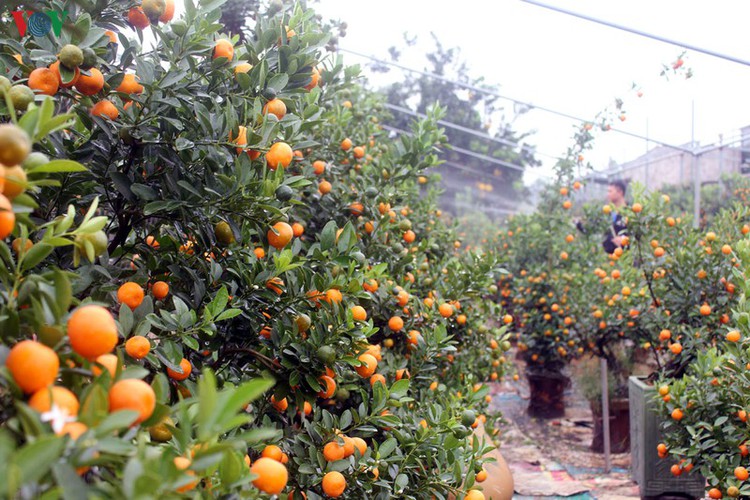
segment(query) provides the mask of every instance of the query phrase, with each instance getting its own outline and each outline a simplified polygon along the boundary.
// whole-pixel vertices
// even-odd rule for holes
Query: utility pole
[[[693,98],[691,105],[691,112],[692,116],[691,123],[691,147],[692,151],[694,200],[693,226],[696,230],[699,226],[700,220],[700,206],[701,202],[700,197],[700,182],[699,159],[698,155],[696,154],[697,148],[695,142],[695,102]]]

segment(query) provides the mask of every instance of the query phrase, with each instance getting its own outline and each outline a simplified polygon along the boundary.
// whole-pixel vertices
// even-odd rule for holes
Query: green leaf
[[[133,327],[134,323],[133,313],[129,306],[123,303],[120,307],[119,313],[118,320],[120,327],[122,336],[127,338]]]
[[[40,242],[33,245],[23,257],[22,266],[23,271],[27,271],[33,268],[48,256],[54,248],[53,246],[42,242]]]
[[[203,374],[198,383],[198,411],[197,422],[198,426],[197,435],[198,439],[202,441],[206,441],[212,437],[213,424],[217,421],[217,408],[218,396],[216,388],[216,378],[210,370],[204,370]]]
[[[273,90],[277,93],[281,92],[286,86],[289,80],[289,76],[285,73],[280,73],[273,76],[268,82],[267,87]]]
[[[65,439],[52,435],[42,436],[32,443],[26,445],[14,454],[12,458],[13,465],[17,466],[20,472],[21,478],[21,484],[26,484],[38,481],[48,473],[50,468],[60,457],[65,446]]]
[[[46,173],[58,173],[79,172],[83,172],[87,171],[87,168],[78,162],[70,160],[56,159],[42,165],[40,165],[28,171],[29,174]]]
[[[148,186],[141,184],[135,183],[130,186],[131,191],[140,199],[149,201],[154,200],[158,198],[158,194],[155,190]]]
[[[274,386],[275,382],[273,379],[253,379],[235,388],[223,391],[220,406],[216,412],[218,414],[217,419],[219,423],[234,415],[239,411],[247,404],[259,398],[269,389]]]
[[[100,383],[97,383],[88,387],[85,391],[83,396],[79,413],[79,419],[90,427],[94,426],[99,422],[105,419],[109,414],[109,410],[108,393]]]
[[[53,272],[53,279],[55,287],[55,296],[58,308],[60,314],[63,314],[68,311],[72,302],[72,285],[66,274],[58,269]]]
[[[175,147],[177,151],[182,151],[194,148],[195,146],[194,142],[182,137],[179,137],[175,142]]]
[[[95,429],[97,437],[102,437],[110,435],[116,431],[127,428],[138,418],[139,412],[132,410],[120,410],[109,415],[97,425]]]
[[[381,459],[387,458],[397,447],[397,440],[394,438],[389,438],[382,443],[378,449],[378,452]]]
[[[338,228],[335,221],[329,221],[324,227],[320,239],[321,249],[324,251],[331,249],[335,243],[336,233]]]
[[[158,372],[154,378],[151,383],[151,385],[154,390],[156,397],[157,402],[162,403],[168,403],[170,396],[170,389],[169,382],[167,376],[162,372]]]
[[[71,43],[77,45],[81,43],[87,36],[91,27],[92,22],[91,17],[88,13],[85,13],[80,15],[76,18],[75,25],[72,31]]]
[[[410,382],[409,384],[409,379],[403,378],[396,382],[391,386],[390,393],[390,397],[395,399],[399,399],[403,397],[407,394],[409,388]]]
[[[228,309],[219,314],[219,316],[213,321],[218,322],[219,322],[224,320],[233,318],[241,314],[243,312],[239,309]]]
[[[396,488],[396,492],[399,493],[399,492],[404,490],[408,484],[409,480],[408,481],[408,476],[405,474],[398,474],[394,480],[394,484]]]
[[[52,469],[55,481],[60,487],[62,491],[62,497],[66,500],[76,500],[85,498],[89,498],[88,490],[87,486],[72,467],[67,463],[59,462],[54,465]]]
[[[241,458],[238,457],[236,453],[230,452],[226,452],[222,460],[219,465],[219,474],[222,484],[231,484],[239,480],[242,476],[246,469],[246,467]]]

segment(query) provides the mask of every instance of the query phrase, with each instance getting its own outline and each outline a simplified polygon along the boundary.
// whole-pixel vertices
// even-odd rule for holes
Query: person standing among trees
[[[625,218],[618,212],[622,207],[626,206],[625,196],[626,190],[626,185],[624,181],[620,180],[611,180],[608,185],[607,197],[610,204],[614,206],[614,210],[609,213],[611,217],[611,224],[604,236],[604,240],[601,244],[607,253],[613,254],[617,248],[622,248],[624,237],[627,235],[626,230],[627,228]],[[587,233],[580,219],[575,221],[575,223],[577,229],[583,233]]]
[[[609,182],[607,195],[609,203],[615,207],[610,213],[611,219],[611,224],[602,244],[605,251],[610,254],[614,253],[617,248],[623,247],[623,239],[626,235],[627,228],[625,219],[620,213],[620,209],[626,206],[625,196],[626,190],[626,185],[624,181],[620,180],[613,180]]]

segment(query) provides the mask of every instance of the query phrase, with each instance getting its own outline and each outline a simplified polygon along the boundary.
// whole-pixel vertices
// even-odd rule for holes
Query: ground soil
[[[564,417],[552,419],[530,418],[527,413],[529,391],[528,386],[522,374],[520,380],[493,384],[491,409],[502,412],[505,422],[499,424],[501,445],[500,450],[507,461],[514,475],[516,498],[546,498],[555,497],[577,499],[597,498],[602,499],[640,499],[638,487],[629,477],[630,457],[628,453],[611,455],[611,471],[606,472],[604,455],[590,450],[593,434],[593,420],[589,403],[582,395],[574,380],[565,395],[566,409]],[[523,374],[523,365],[518,365],[518,373]]]

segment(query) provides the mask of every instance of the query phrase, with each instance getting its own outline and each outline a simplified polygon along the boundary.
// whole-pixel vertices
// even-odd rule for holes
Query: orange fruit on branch
[[[740,332],[736,330],[732,330],[726,334],[726,340],[730,342],[734,342],[735,343],[740,341],[741,340],[741,336]]]
[[[263,450],[261,454],[262,457],[270,458],[271,459],[280,462],[282,458],[283,453],[281,449],[276,445],[267,445]]]
[[[57,386],[49,386],[36,391],[31,397],[28,402],[29,406],[41,413],[49,412],[53,404],[58,407],[69,416],[77,416],[80,405],[78,399],[75,394],[65,387]]]
[[[134,27],[142,30],[151,25],[149,19],[141,7],[134,7],[129,10],[128,15],[128,22]]]
[[[25,394],[33,393],[54,383],[59,371],[59,359],[54,350],[38,342],[30,340],[23,340],[12,347],[7,357],[5,364],[13,379]]]
[[[187,359],[183,358],[180,362],[179,366],[182,372],[181,373],[168,367],[167,369],[167,373],[170,378],[177,381],[181,381],[188,378],[192,371],[192,365]]]
[[[364,307],[358,305],[351,308],[352,316],[355,321],[366,321],[367,319],[367,313]]]
[[[82,94],[88,96],[92,96],[101,91],[104,87],[104,78],[101,72],[95,68],[89,68],[90,76],[81,73],[75,84],[75,88]]]
[[[442,317],[446,318],[451,317],[454,311],[453,306],[447,303],[443,303],[439,305],[439,313],[440,313]]]
[[[63,77],[60,71],[60,61],[58,60],[49,66],[49,68],[56,76],[58,80],[58,84],[60,88],[70,88],[74,86],[77,82],[80,77],[80,70],[77,66],[73,71],[73,75],[69,81],[63,81]]]
[[[124,93],[129,95],[142,93],[144,90],[144,86],[138,83],[136,75],[131,73],[128,73],[124,75],[122,80],[118,87],[115,90],[118,92]]]
[[[277,249],[281,249],[291,242],[293,235],[293,229],[287,222],[277,222],[268,230],[267,235],[268,241],[270,245]]]
[[[113,379],[115,377],[118,363],[118,357],[113,354],[103,354],[95,359],[95,363],[92,366],[92,371],[95,376],[99,376],[102,372],[102,370],[99,365],[103,366],[110,374]]]
[[[144,298],[144,290],[139,284],[132,282],[127,282],[120,286],[117,293],[118,301],[122,304],[126,304],[132,310],[136,309],[142,302]]]
[[[2,188],[2,194],[10,200],[14,200],[19,195],[26,191],[27,185],[27,175],[24,169],[20,165],[2,168],[2,174],[4,177],[4,184]]]
[[[324,388],[318,393],[318,397],[325,399],[331,398],[335,393],[337,385],[334,379],[327,375],[322,375],[318,380]]]
[[[166,0],[164,12],[159,16],[158,20],[163,23],[169,22],[173,19],[175,12],[175,4],[174,0]]]
[[[325,294],[321,299],[330,304],[339,304],[343,301],[343,296],[340,290],[332,288],[325,292]]]
[[[277,495],[281,493],[286,486],[288,479],[288,472],[285,466],[278,461],[265,457],[261,457],[252,464],[251,468],[251,472],[257,476],[253,481],[253,485],[261,491],[271,495]]]
[[[356,372],[363,378],[368,378],[372,376],[377,368],[378,362],[376,358],[370,354],[364,353],[358,357],[358,360],[363,363],[361,366],[356,367]]]
[[[404,322],[402,318],[397,316],[394,316],[390,318],[388,322],[388,326],[392,331],[397,332],[403,329],[404,325]]]
[[[280,166],[287,167],[290,165],[294,156],[293,151],[287,143],[283,142],[277,142],[272,145],[266,155],[266,161],[270,169],[275,170]]]
[[[45,95],[54,96],[58,91],[60,83],[58,76],[54,71],[48,68],[37,68],[30,73],[27,84],[29,88]]]
[[[326,167],[326,163],[324,161],[318,160],[312,163],[313,172],[317,175],[322,175],[325,171]]]
[[[215,42],[213,53],[213,59],[221,58],[222,57],[232,61],[234,54],[234,47],[231,41],[224,39],[220,39]]]
[[[88,427],[84,424],[80,422],[67,422],[61,429],[57,434],[60,436],[64,436],[66,435],[70,436],[72,440],[76,440],[88,430]]]
[[[156,400],[155,394],[151,386],[142,380],[136,379],[124,379],[115,383],[111,388],[109,392],[109,412],[115,412],[121,410],[133,410],[139,413],[135,423],[143,422],[148,419],[152,414],[155,408]]]
[[[287,108],[285,103],[281,99],[275,98],[268,101],[264,106],[262,111],[264,115],[268,114],[272,114],[276,116],[279,121],[285,116],[287,112]]]
[[[109,311],[101,306],[90,304],[77,308],[70,316],[67,322],[67,332],[72,349],[78,354],[90,360],[112,351],[117,343],[118,337],[117,327],[114,319]]]
[[[386,387],[386,379],[384,375],[376,373],[377,374],[373,374],[370,378],[370,385],[374,387],[375,383],[382,383],[384,387],[385,385]]]
[[[126,353],[131,357],[138,360],[142,359],[147,356],[151,348],[149,340],[143,336],[137,335],[128,339],[125,344]]]
[[[321,484],[323,491],[328,497],[337,498],[343,494],[347,485],[345,477],[339,471],[332,471],[325,474]]]
[[[345,448],[335,441],[331,441],[324,446],[323,451],[323,455],[327,462],[331,462],[341,460],[345,457]]]
[[[166,282],[162,281],[157,281],[152,288],[152,293],[157,300],[162,300],[168,296],[169,292],[169,286]]]
[[[119,112],[117,108],[111,101],[105,99],[98,102],[91,108],[90,112],[92,116],[99,117],[105,116],[111,120],[116,120],[119,116]]]

